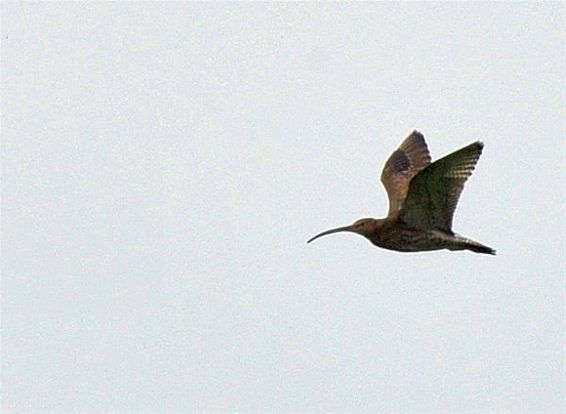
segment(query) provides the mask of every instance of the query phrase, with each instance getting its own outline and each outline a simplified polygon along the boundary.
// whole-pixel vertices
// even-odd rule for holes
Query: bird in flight
[[[307,241],[309,243],[322,236],[339,232],[352,232],[362,235],[375,245],[386,249],[404,252],[415,252],[445,249],[452,250],[469,250],[473,252],[495,255],[495,250],[476,241],[460,236],[452,231],[452,223],[454,212],[465,183],[472,173],[483,149],[483,143],[478,141],[462,148],[432,163],[429,151],[423,135],[417,131],[413,131],[391,155],[387,161],[382,172],[381,179],[389,199],[389,209],[387,217],[382,219],[364,218],[356,221],[351,225],[335,228],[318,234]]]

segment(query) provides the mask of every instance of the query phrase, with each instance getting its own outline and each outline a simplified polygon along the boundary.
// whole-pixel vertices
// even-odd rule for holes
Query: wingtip
[[[481,154],[483,152],[484,144],[482,141],[478,141],[471,143],[462,148],[462,150],[466,150],[474,152]]]
[[[404,142],[407,142],[418,143],[426,146],[426,143],[424,135],[419,131],[415,129],[408,135]],[[404,146],[402,142],[401,147]]]

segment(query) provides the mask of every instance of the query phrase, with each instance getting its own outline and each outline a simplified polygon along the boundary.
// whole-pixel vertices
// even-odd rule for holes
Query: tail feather
[[[496,251],[492,248],[481,244],[476,242],[472,242],[474,243],[466,243],[465,248],[476,253],[481,253],[485,254],[496,255]]]
[[[454,235],[456,243],[452,250],[469,250],[476,253],[488,254],[492,255],[496,255],[496,251],[492,248],[470,239],[458,235]]]

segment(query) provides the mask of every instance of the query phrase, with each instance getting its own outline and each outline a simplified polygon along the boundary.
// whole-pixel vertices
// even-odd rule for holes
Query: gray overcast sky
[[[564,95],[566,6],[562,3],[194,3],[84,3],[2,2],[2,405],[5,413],[331,412],[452,413],[556,413],[564,408],[564,163],[565,149]],[[375,248],[358,235],[342,234],[304,244],[314,233],[367,216],[384,216],[388,201],[378,178],[386,158],[414,128],[424,132],[434,159],[479,139],[485,142],[484,153],[461,198],[454,225],[455,231],[498,249],[495,257],[464,252],[398,253]]]

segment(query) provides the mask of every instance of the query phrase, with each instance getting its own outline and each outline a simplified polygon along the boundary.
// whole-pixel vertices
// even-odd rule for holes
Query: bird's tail
[[[476,253],[480,253],[494,255],[496,254],[496,251],[492,248],[470,239],[462,238],[462,242],[463,244],[462,246],[464,249],[472,251]]]

